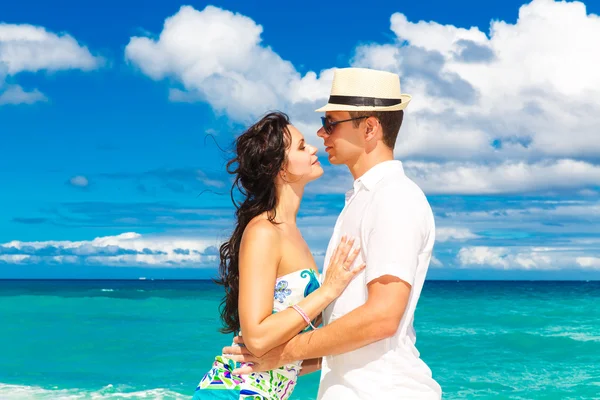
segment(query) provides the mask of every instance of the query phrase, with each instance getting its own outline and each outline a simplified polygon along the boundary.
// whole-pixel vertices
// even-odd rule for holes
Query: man
[[[366,262],[366,269],[355,278],[340,297],[329,305],[323,314],[324,327],[298,336],[259,359],[242,347],[227,347],[222,350],[236,360],[253,363],[234,372],[245,373],[268,370],[292,361],[323,357],[318,399],[322,400],[409,399],[441,399],[441,390],[415,346],[416,339],[413,323],[414,312],[425,280],[435,239],[434,217],[425,195],[404,173],[401,162],[394,160],[393,151],[406,107],[412,96],[401,93],[399,76],[388,72],[356,68],[335,70],[329,103],[317,111],[326,113],[318,136],[322,138],[331,163],[335,165],[346,164],[354,178],[353,189],[347,193],[345,206],[338,218],[328,248],[325,260],[325,270],[342,235],[346,234],[359,240],[362,251],[354,265]]]

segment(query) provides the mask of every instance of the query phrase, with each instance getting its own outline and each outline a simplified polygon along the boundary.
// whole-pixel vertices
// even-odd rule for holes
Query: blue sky
[[[426,192],[436,215],[438,239],[429,275],[431,279],[599,279],[600,275],[600,75],[597,67],[600,52],[594,39],[600,36],[600,2],[562,2],[535,0],[530,3],[510,1],[482,3],[425,1],[402,4],[377,1],[358,7],[339,2],[199,2],[105,2],[101,3],[24,1],[0,4],[0,278],[118,278],[122,277],[205,278],[215,274],[215,249],[231,229],[233,211],[228,194],[230,181],[223,169],[233,137],[268,109],[285,110],[307,139],[325,153],[315,133],[320,116],[312,111],[328,97],[333,68],[360,66],[389,70],[400,74],[403,91],[413,95],[395,152],[408,173]],[[345,169],[331,166],[324,157],[325,176],[308,187],[298,223],[319,265],[351,178]]]

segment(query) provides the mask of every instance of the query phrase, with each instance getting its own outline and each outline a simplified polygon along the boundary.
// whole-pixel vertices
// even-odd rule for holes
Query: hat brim
[[[357,106],[349,105],[335,104],[329,103],[314,111],[316,112],[339,111],[397,111],[405,109],[411,101],[412,97],[407,94],[400,95],[401,103],[391,106],[383,107],[385,106]]]

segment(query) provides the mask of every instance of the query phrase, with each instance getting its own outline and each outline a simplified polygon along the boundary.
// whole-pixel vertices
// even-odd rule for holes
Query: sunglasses
[[[321,117],[322,125],[325,131],[328,135],[331,135],[335,126],[338,124],[345,122],[362,119],[367,118],[369,117],[367,116],[360,116],[362,117],[358,117],[344,120],[336,121],[331,121],[329,120],[325,117]]]

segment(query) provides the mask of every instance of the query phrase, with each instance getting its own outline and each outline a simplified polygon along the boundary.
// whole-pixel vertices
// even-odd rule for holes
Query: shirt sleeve
[[[418,257],[423,248],[427,232],[426,216],[422,204],[414,199],[407,198],[406,193],[381,193],[379,197],[373,202],[369,211],[365,216],[366,220],[364,232],[366,245],[365,253],[366,271],[366,283],[385,275],[395,276],[413,286],[418,261]]]

